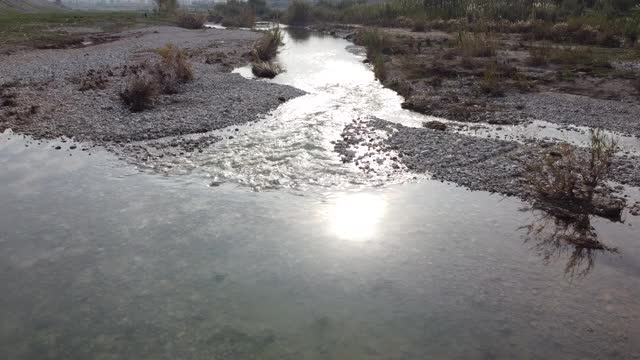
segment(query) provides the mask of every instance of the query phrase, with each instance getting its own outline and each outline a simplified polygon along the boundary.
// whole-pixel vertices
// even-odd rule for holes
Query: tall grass
[[[376,55],[385,52],[391,45],[391,39],[387,34],[380,30],[376,28],[368,28],[359,31],[356,35],[355,42],[360,45],[365,47],[367,52],[368,59],[372,61]]]
[[[281,29],[277,27],[266,32],[254,45],[251,54],[254,60],[266,62],[272,60],[277,54],[278,48],[282,43],[283,35]]]
[[[496,45],[490,34],[487,33],[483,34],[479,34],[459,32],[456,46],[461,49],[463,55],[469,57],[492,57],[496,55]]]

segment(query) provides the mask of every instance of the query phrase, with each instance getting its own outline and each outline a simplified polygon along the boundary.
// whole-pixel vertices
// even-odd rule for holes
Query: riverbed
[[[258,121],[203,134],[223,138],[200,152],[142,160],[96,148],[71,148],[70,140],[39,141],[7,131],[0,136],[0,262],[1,266],[0,349],[10,359],[77,358],[118,359],[410,359],[439,358],[464,359],[636,359],[640,357],[640,277],[639,217],[625,216],[623,224],[596,218],[587,219],[602,242],[615,251],[580,252],[550,237],[559,231],[558,224],[519,200],[485,192],[472,192],[452,184],[429,180],[428,174],[416,174],[375,163],[369,172],[342,161],[332,148],[346,124],[369,115],[408,126],[420,126],[426,117],[401,109],[398,95],[376,83],[359,50],[344,40],[308,34],[288,36],[278,59],[287,71],[272,81],[304,90],[308,94],[288,101]],[[548,136],[568,137],[581,144],[580,131],[556,132],[536,125],[470,132],[482,136],[513,132],[525,137]],[[637,142],[629,137],[627,152],[637,151]],[[530,225],[540,230],[538,237],[526,231]],[[638,197],[636,188],[627,188],[630,197]]]

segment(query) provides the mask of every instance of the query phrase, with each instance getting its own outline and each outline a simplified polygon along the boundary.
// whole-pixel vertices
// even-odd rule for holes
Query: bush
[[[480,84],[480,88],[482,92],[488,95],[493,96],[504,96],[504,90],[503,85],[502,78],[499,73],[496,64],[492,64],[485,70],[483,78]]]
[[[549,48],[549,62],[555,64],[569,66],[581,66],[584,68],[598,69],[605,70],[612,69],[612,66],[606,57],[606,55],[599,54],[588,48],[584,49],[572,48]]]
[[[139,112],[152,107],[153,101],[158,94],[159,89],[157,79],[149,73],[138,73],[130,75],[124,90],[119,94],[122,100],[131,112]]]
[[[156,4],[158,12],[164,14],[172,14],[176,11],[178,7],[178,3],[177,0],[153,0]]]
[[[190,13],[182,12],[177,15],[177,26],[187,29],[200,29],[204,28],[204,24],[206,19],[206,16],[202,14]]]
[[[312,6],[304,0],[295,0],[290,3],[287,9],[285,16],[285,20],[287,24],[295,26],[304,26],[311,22],[311,18],[312,10]]]
[[[233,27],[254,28],[256,17],[256,11],[252,6],[252,5],[246,2],[242,2],[235,0],[230,0],[225,3],[220,3],[214,6],[214,11],[209,16],[210,19],[214,19],[221,22],[222,25],[226,27]]]
[[[178,92],[180,84],[187,82],[193,79],[193,72],[190,64],[187,62],[185,53],[173,44],[168,44],[156,51],[161,59],[152,63],[146,62],[129,68],[130,74],[124,90],[120,93],[120,97],[132,112],[137,112],[142,111],[151,107],[154,99],[158,94],[174,94]]]
[[[617,146],[614,140],[607,137],[603,132],[598,129],[591,132],[591,143],[586,156],[577,155],[575,148],[567,144],[561,144],[556,146],[550,151],[526,164],[525,178],[532,189],[535,196],[542,200],[559,200],[573,202],[583,201],[591,204],[596,187],[605,185],[605,181],[608,177],[610,168]]]
[[[489,34],[476,34],[459,32],[457,42],[457,47],[460,48],[464,56],[473,57],[492,57],[496,55],[496,44]]]
[[[252,63],[252,72],[255,76],[264,78],[268,78],[272,79],[283,71],[282,70],[279,65],[273,62],[257,61]]]
[[[192,80],[194,76],[192,68],[187,59],[187,55],[181,49],[170,43],[161,48],[157,49],[157,53],[161,56],[162,60],[160,64],[163,71],[172,73],[175,77],[176,80],[183,83]]]
[[[106,88],[108,81],[106,77],[100,74],[94,74],[92,75],[88,75],[81,79],[80,84],[79,90],[81,91],[94,90],[101,89],[101,90]]]
[[[272,60],[277,54],[278,48],[282,43],[282,39],[283,37],[281,29],[277,27],[273,29],[266,32],[261,39],[258,40],[254,45],[251,54],[255,61],[259,61],[266,62]]]
[[[367,58],[372,61],[373,61],[376,55],[382,53],[387,52],[391,45],[391,41],[389,37],[383,32],[375,28],[369,28],[367,29],[363,29],[358,31],[356,35],[355,44],[361,45],[365,47],[367,51]]]
[[[413,22],[412,31],[415,32],[424,32],[426,29],[426,23],[425,19],[421,18],[417,19],[416,18]]]

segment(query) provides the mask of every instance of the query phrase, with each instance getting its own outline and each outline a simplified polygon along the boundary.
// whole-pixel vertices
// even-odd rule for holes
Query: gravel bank
[[[525,145],[517,142],[482,138],[433,129],[408,127],[378,119],[367,121],[357,121],[347,126],[342,133],[342,139],[336,143],[335,149],[342,157],[345,162],[357,161],[362,162],[362,157],[357,157],[358,149],[364,146],[369,150],[368,154],[373,163],[398,163],[394,168],[401,170],[405,168],[418,173],[430,173],[434,179],[453,182],[473,190],[487,191],[512,196],[527,197],[526,185],[523,180],[523,166],[526,161],[549,146],[544,143]],[[640,187],[640,174],[639,159],[632,157],[617,157],[612,167],[612,179],[621,183]]]
[[[640,137],[640,104],[621,101],[599,99],[591,97],[563,93],[547,92],[521,94],[515,92],[498,101],[506,106],[509,110],[505,112],[499,111],[493,115],[498,118],[518,119],[514,121],[507,121],[507,123],[518,123],[523,120],[541,120],[559,124],[585,126],[595,128],[601,128],[621,133]]]
[[[120,143],[204,132],[255,120],[293,97],[300,96],[303,92],[292,87],[245,79],[239,75],[227,73],[231,68],[247,63],[246,56],[254,40],[260,37],[259,33],[235,30],[189,30],[173,27],[152,27],[141,30],[120,33],[120,40],[84,48],[28,51],[0,57],[0,66],[4,70],[0,76],[0,83],[21,82],[5,90],[11,93],[17,104],[10,109],[0,108],[0,132],[7,128],[39,138],[72,137],[80,141],[111,142]],[[124,85],[125,79],[122,75],[126,66],[157,56],[152,50],[170,42],[186,49],[195,73],[195,80],[184,85],[179,94],[161,96],[153,109],[139,113],[130,113],[122,104],[118,95]],[[104,79],[104,89],[80,91],[82,79],[98,75]],[[208,60],[213,55],[216,61]]]

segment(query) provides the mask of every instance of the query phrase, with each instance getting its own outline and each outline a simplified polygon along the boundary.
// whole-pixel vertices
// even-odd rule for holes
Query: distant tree
[[[168,14],[173,13],[177,10],[178,6],[177,0],[154,0],[157,6],[157,10],[158,12]]]
[[[298,26],[304,26],[308,24],[311,20],[311,13],[312,9],[310,4],[303,0],[293,0],[287,9],[286,16],[287,23],[291,25]]]
[[[268,10],[267,5],[265,0],[248,0],[248,4],[253,10],[256,15],[261,16],[266,14]]]

